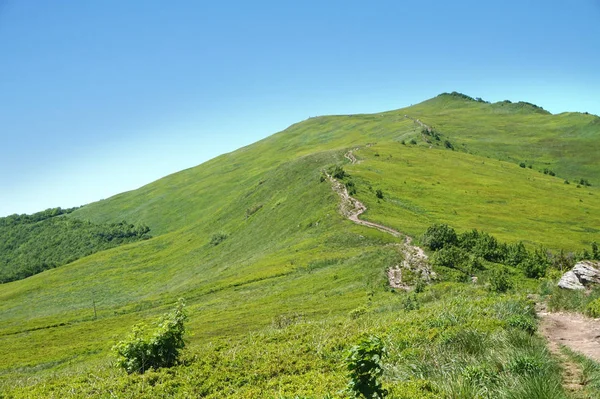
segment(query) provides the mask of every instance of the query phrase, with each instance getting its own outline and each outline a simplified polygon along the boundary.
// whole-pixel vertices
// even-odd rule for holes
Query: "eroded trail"
[[[405,237],[403,244],[393,244],[400,247],[403,255],[404,259],[401,265],[395,265],[389,268],[387,272],[389,281],[391,287],[396,288],[409,289],[410,287],[402,280],[402,269],[408,269],[414,271],[418,271],[423,279],[427,281],[434,275],[428,264],[428,258],[423,249],[412,244],[412,238],[396,230],[381,224],[363,220],[358,217],[368,209],[365,205],[354,197],[350,196],[345,185],[334,178],[328,172],[326,175],[331,184],[333,189],[341,197],[340,211],[343,215],[356,224],[376,229],[399,238]],[[353,164],[359,163],[351,150],[343,156]]]
[[[600,320],[589,318],[579,314],[569,313],[551,313],[542,311],[538,313],[541,319],[540,331],[548,340],[553,351],[563,345],[596,361],[600,362]]]

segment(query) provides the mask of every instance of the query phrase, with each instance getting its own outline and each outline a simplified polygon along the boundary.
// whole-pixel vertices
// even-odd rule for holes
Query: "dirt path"
[[[538,313],[541,319],[540,331],[548,340],[550,344],[550,349],[558,348],[563,345],[592,359],[600,362],[600,320],[595,319],[591,319],[579,314],[569,313],[551,313],[542,311]]]
[[[588,318],[580,314],[570,313],[554,313],[543,311],[538,311],[538,315],[541,319],[540,328],[540,332],[548,341],[550,351],[559,358],[564,369],[563,376],[563,384],[568,391],[573,392],[580,391],[583,387],[583,380],[581,367],[570,359],[559,349],[564,346],[570,349],[596,361],[600,361],[600,320]]]
[[[423,249],[412,244],[412,238],[403,234],[396,230],[384,225],[363,220],[358,217],[368,209],[365,205],[354,197],[350,196],[345,185],[334,178],[330,174],[326,173],[328,179],[332,185],[332,189],[341,197],[340,212],[350,220],[359,225],[370,227],[399,238],[405,237],[403,244],[393,244],[400,247],[403,255],[404,259],[401,265],[394,265],[387,271],[389,282],[391,287],[396,288],[409,289],[410,287],[402,281],[402,269],[408,269],[420,272],[421,276],[427,281],[433,276],[433,272],[428,267],[428,258]],[[349,151],[343,156],[353,164],[359,163],[352,151]]]

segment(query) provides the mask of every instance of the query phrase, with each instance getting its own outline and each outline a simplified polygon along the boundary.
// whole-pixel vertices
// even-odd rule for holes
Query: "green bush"
[[[376,197],[380,199],[383,199],[384,197],[383,193],[381,189],[377,189],[376,192]]]
[[[428,228],[423,237],[423,244],[435,251],[447,246],[451,246],[456,245],[458,241],[456,233],[454,229],[445,224],[434,224]]]
[[[600,317],[600,298],[599,298],[590,302],[586,307],[586,314],[587,314],[591,317],[595,318]]]
[[[513,288],[513,283],[510,277],[508,270],[504,267],[497,269],[493,270],[490,276],[489,283],[490,281],[490,289],[495,292],[500,293],[504,293]]]
[[[343,168],[341,166],[337,165],[331,170],[331,174],[334,178],[339,179],[345,179],[343,178],[347,176],[347,174]]]
[[[185,344],[183,338],[185,331],[184,323],[187,318],[184,308],[185,306],[183,299],[180,299],[174,312],[165,315],[160,321],[157,329],[149,339],[143,338],[143,325],[138,325],[134,326],[132,333],[127,339],[116,344],[113,349],[117,354],[119,358],[117,362],[118,366],[124,369],[130,374],[136,372],[142,374],[151,368],[155,369],[174,366],[178,362],[180,350],[184,348]]]
[[[452,246],[447,246],[440,249],[433,254],[432,259],[432,264],[435,266],[441,266],[458,269],[466,272],[470,272],[470,267],[468,267],[470,259],[469,254],[462,249],[458,247]]]
[[[225,240],[228,236],[226,233],[222,232],[220,232],[213,234],[211,237],[210,244],[214,246],[216,246],[218,245]]]
[[[382,388],[381,382],[378,380],[383,373],[382,359],[386,353],[382,339],[375,336],[371,336],[362,339],[359,343],[351,348],[347,356],[346,364],[350,381],[348,385],[348,389],[353,397],[358,398],[383,398],[387,396],[387,390]]]

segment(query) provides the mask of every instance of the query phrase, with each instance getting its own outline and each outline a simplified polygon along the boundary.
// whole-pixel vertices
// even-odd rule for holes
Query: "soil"
[[[600,320],[586,317],[580,314],[570,313],[559,313],[539,312],[541,323],[540,329],[542,334],[547,338],[553,351],[563,345],[592,359],[600,362]]]

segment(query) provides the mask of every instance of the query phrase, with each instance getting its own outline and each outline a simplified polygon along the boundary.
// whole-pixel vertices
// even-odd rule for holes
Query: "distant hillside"
[[[96,224],[75,219],[68,219],[62,216],[72,212],[77,208],[67,209],[56,208],[30,215],[16,215],[0,218],[0,283],[22,279],[51,268],[58,267],[94,253],[100,251],[140,240],[149,238],[149,229],[144,226],[137,227],[124,222],[111,224]]]

